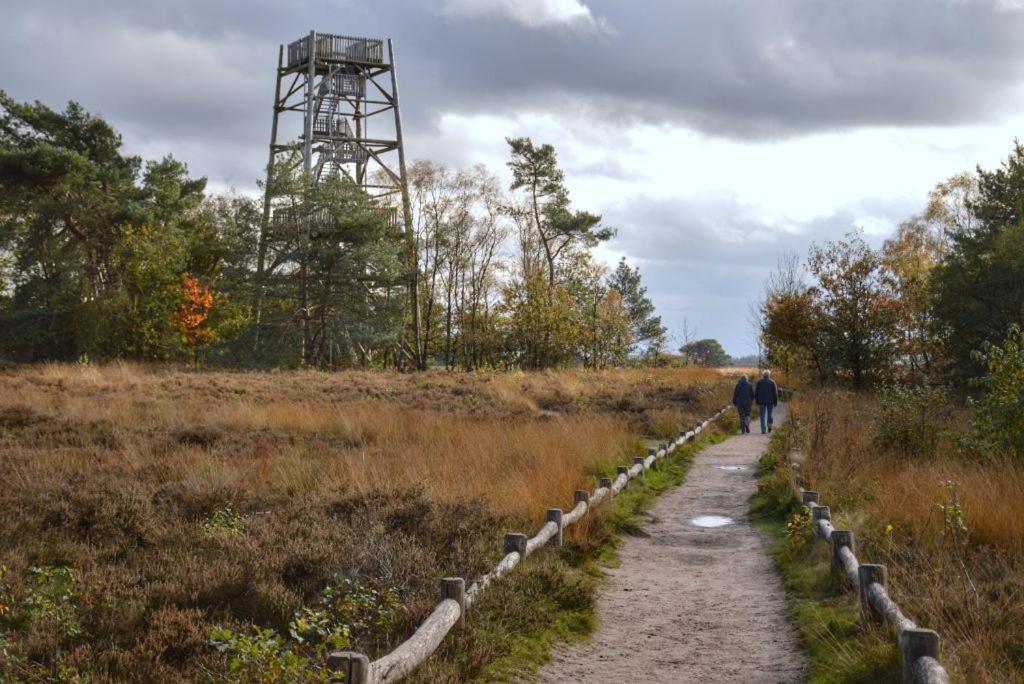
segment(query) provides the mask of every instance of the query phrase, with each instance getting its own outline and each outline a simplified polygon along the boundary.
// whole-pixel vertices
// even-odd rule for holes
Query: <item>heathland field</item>
[[[794,481],[819,492],[837,527],[855,531],[860,561],[887,565],[889,590],[904,612],[919,624],[938,630],[942,638],[942,660],[956,682],[1024,682],[1024,528],[1024,471],[1019,460],[994,450],[971,448],[969,413],[948,398],[939,403],[933,394],[889,391],[878,396],[819,389],[798,393],[792,402],[790,424],[776,433],[778,452],[787,454],[763,485],[764,501],[774,497],[789,516],[786,544],[777,553],[789,584],[810,589],[795,600],[796,612],[816,673],[836,681],[889,681],[888,674],[900,672],[898,652],[888,631],[861,628],[855,594],[833,578],[823,542],[809,538],[810,521],[793,499]]]
[[[663,437],[726,403],[731,381],[710,370],[556,371],[532,374],[450,374],[193,372],[128,365],[103,366],[45,365],[0,371],[0,599],[0,675],[13,679],[72,678],[158,680],[243,678],[257,670],[282,680],[311,677],[324,650],[351,644],[372,654],[399,640],[432,608],[440,576],[477,577],[498,559],[503,531],[538,527],[547,507],[570,504],[573,489],[593,486],[595,477],[641,451],[643,437]],[[467,649],[483,663],[487,648]]]

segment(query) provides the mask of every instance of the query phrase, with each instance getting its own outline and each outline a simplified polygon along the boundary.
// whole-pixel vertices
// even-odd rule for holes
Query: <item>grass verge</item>
[[[567,530],[563,548],[549,546],[529,558],[508,576],[492,586],[468,614],[466,628],[450,635],[436,654],[414,673],[411,682],[499,682],[528,679],[551,657],[552,646],[559,641],[575,642],[587,638],[596,627],[596,597],[605,577],[602,568],[615,566],[619,561],[617,551],[622,536],[639,533],[643,514],[661,494],[683,482],[695,454],[708,445],[722,441],[736,428],[733,415],[719,420],[717,428],[704,434],[694,442],[678,448],[655,469],[632,481],[624,491]]]
[[[769,551],[782,575],[793,618],[808,656],[807,681],[824,683],[884,683],[901,681],[901,668],[898,650],[886,627],[864,624],[861,620],[856,591],[844,585],[841,577],[831,571],[827,546],[813,535],[809,518],[798,500],[789,455],[795,443],[792,424],[787,424],[773,434],[769,449],[760,461],[758,471],[758,492],[750,499],[750,513],[756,527],[766,536]]]

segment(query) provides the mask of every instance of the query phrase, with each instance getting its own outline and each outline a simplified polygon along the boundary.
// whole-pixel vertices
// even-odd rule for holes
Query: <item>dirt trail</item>
[[[627,537],[620,546],[621,566],[607,571],[610,577],[598,601],[598,629],[589,642],[557,647],[552,661],[542,668],[539,679],[544,682],[600,681],[605,682],[801,682],[805,658],[786,615],[787,606],[781,582],[758,534],[746,521],[747,499],[756,489],[754,466],[768,443],[753,423],[754,434],[735,436],[698,454],[684,484],[660,498],[643,529],[648,536]],[[701,528],[690,523],[693,518],[708,515],[727,516],[735,522],[721,527]],[[724,470],[719,466],[741,466],[743,470]],[[785,410],[781,406],[776,420],[782,420]]]

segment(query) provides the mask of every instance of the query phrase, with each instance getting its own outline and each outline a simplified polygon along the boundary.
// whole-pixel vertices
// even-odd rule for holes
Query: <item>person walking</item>
[[[750,432],[750,416],[752,407],[754,400],[754,388],[746,375],[743,375],[735,386],[732,403],[735,405],[738,411],[741,425],[741,434],[746,434]]]
[[[761,431],[763,435],[767,432],[771,432],[773,424],[772,410],[778,405],[778,389],[776,383],[770,378],[771,372],[768,370],[764,370],[762,376],[758,381],[755,388],[754,393],[755,400],[759,408]]]

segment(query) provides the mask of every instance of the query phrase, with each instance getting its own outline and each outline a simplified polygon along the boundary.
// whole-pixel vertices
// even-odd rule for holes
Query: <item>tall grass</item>
[[[55,678],[62,669],[96,679],[178,680],[224,669],[224,662],[207,644],[212,626],[252,623],[286,632],[289,619],[340,572],[378,589],[398,591],[405,609],[393,627],[370,632],[358,646],[372,652],[399,638],[432,607],[439,576],[477,577],[497,559],[503,530],[533,530],[549,506],[570,506],[574,489],[593,486],[595,476],[638,453],[642,436],[661,437],[724,403],[730,383],[711,371],[564,371],[536,374],[206,373],[118,363],[107,367],[48,365],[0,372],[0,562],[11,569],[0,581],[0,606],[7,597],[19,605],[33,592],[30,567],[73,567],[77,629],[64,631],[21,617],[17,624],[0,615],[0,649],[10,642],[24,677]]]
[[[804,435],[807,452],[801,468],[810,488],[820,490],[823,501],[831,506],[837,525],[853,529],[857,534],[860,560],[888,564],[892,593],[906,613],[921,625],[937,629],[943,637],[944,661],[967,682],[1024,682],[1024,501],[1024,465],[1003,455],[991,454],[981,458],[966,456],[957,446],[957,436],[964,431],[966,416],[951,406],[932,406],[946,417],[945,426],[933,452],[911,456],[896,449],[882,449],[873,437],[872,425],[879,409],[873,396],[811,391],[797,396],[793,403]],[[952,508],[954,492],[959,510]]]

